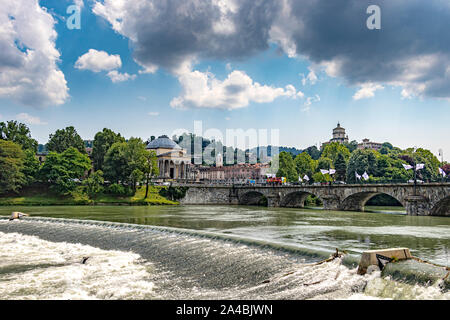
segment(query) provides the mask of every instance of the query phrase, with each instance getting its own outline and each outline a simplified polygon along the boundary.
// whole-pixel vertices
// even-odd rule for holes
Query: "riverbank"
[[[150,186],[148,196],[149,197],[145,198],[145,187],[139,188],[134,196],[123,196],[107,194],[102,194],[98,195],[93,198],[89,198],[88,195],[82,192],[74,192],[69,195],[63,196],[56,194],[45,188],[34,188],[23,190],[19,195],[9,195],[0,197],[0,206],[43,206],[80,205],[127,205],[131,206],[146,205],[178,205],[179,202],[170,200],[160,195],[161,189],[166,187],[154,186]]]

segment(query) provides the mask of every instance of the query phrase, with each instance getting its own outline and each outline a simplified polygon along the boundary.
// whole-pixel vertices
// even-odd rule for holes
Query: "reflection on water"
[[[70,218],[119,222],[211,231],[267,241],[273,243],[307,247],[332,251],[336,248],[353,252],[361,252],[368,249],[392,247],[409,247],[413,254],[427,260],[449,266],[450,228],[450,219],[446,217],[421,217],[404,215],[399,207],[370,207],[365,209],[373,212],[341,212],[310,209],[246,207],[240,206],[155,206],[146,207],[138,206],[106,206],[102,207],[80,206],[67,206],[63,207],[0,207],[0,215],[7,215],[14,210],[26,212],[34,216],[42,216],[60,218]]]

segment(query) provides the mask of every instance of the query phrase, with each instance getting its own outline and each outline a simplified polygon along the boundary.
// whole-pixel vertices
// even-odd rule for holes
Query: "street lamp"
[[[418,147],[414,146],[412,158],[413,160],[414,180],[414,193],[415,197],[417,195],[416,191],[417,187],[417,178],[416,161],[414,156]]]
[[[443,151],[444,150],[440,149],[438,150],[439,154],[440,158],[441,156],[441,167],[443,171],[444,162],[443,157]],[[442,182],[444,182],[444,174],[442,174]]]

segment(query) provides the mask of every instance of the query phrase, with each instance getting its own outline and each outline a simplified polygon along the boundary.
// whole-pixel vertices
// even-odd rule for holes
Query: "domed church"
[[[156,153],[159,171],[159,178],[174,179],[186,179],[188,168],[191,162],[191,158],[187,155],[186,150],[182,148],[176,143],[165,135],[163,135],[148,143],[146,149],[155,151]]]

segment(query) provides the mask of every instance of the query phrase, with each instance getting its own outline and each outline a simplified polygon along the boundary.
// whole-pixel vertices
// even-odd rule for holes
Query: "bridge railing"
[[[202,182],[195,181],[177,180],[175,181],[173,180],[169,183],[173,185],[210,186],[221,186],[246,187],[253,186],[257,187],[266,186],[331,186],[354,185],[373,185],[390,184],[388,185],[397,184],[408,184],[413,185],[415,181],[411,180],[407,181],[403,180],[393,180],[384,179],[380,180],[376,180],[358,181],[354,183],[347,183],[339,181],[327,182],[317,182],[301,183],[297,182],[293,183],[287,183],[282,185],[278,184],[264,183],[238,183],[218,181],[200,181]],[[450,183],[450,178],[448,177],[443,179],[439,179],[417,180],[417,185],[427,184],[432,183]],[[165,184],[168,185],[167,181]]]

